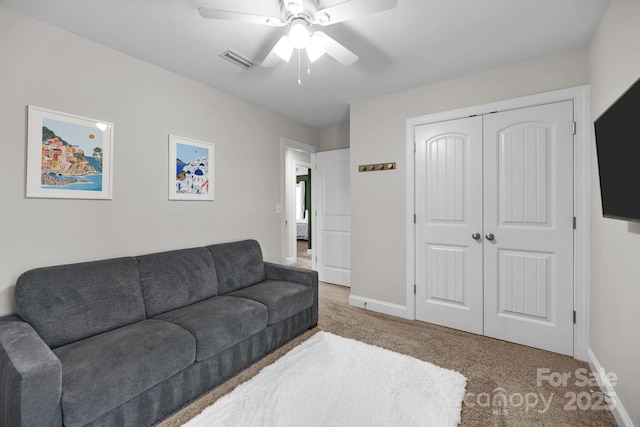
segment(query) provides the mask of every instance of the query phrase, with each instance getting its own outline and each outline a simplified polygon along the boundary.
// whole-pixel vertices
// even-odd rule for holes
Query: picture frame
[[[215,144],[174,135],[169,135],[169,200],[214,201],[214,190]]]
[[[109,122],[29,105],[28,111],[27,154],[27,172],[26,197],[31,198],[100,199],[112,199],[112,192],[114,125]]]

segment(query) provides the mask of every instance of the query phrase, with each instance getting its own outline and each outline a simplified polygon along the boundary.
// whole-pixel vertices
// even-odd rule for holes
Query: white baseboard
[[[351,295],[349,297],[349,305],[360,308],[397,317],[406,318],[408,317],[407,307],[372,299]]]
[[[624,407],[608,378],[604,369],[600,364],[597,358],[591,348],[587,348],[587,360],[593,373],[596,374],[595,377],[603,393],[605,393],[614,404],[614,408],[612,409],[612,413],[619,426],[628,427],[634,427],[634,424]]]
[[[296,263],[297,261],[297,257],[286,257],[285,259],[285,263],[286,265],[290,265]]]

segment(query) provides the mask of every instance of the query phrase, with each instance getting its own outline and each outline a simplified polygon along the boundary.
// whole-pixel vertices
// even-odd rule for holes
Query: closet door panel
[[[474,233],[481,237],[482,229],[482,117],[469,118],[421,126],[416,129],[416,267],[416,319],[475,333],[482,334],[483,327],[482,298],[482,242],[473,238]]]
[[[484,120],[484,235],[491,234],[493,239],[484,239],[484,335],[571,355],[573,351],[573,107],[571,101],[558,103],[487,115]]]

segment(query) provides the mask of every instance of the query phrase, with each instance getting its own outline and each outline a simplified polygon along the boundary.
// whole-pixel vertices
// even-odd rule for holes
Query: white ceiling
[[[311,66],[311,74],[306,76],[306,61],[303,56],[302,85],[298,85],[298,61],[295,55],[288,64],[283,62],[273,68],[254,67],[246,71],[218,57],[225,50],[232,49],[259,64],[287,29],[252,24],[203,19],[197,12],[198,7],[226,8],[254,13],[265,13],[277,6],[278,0],[0,0],[0,4],[171,71],[264,106],[311,126],[323,128],[347,123],[350,103],[488,69],[542,55],[585,46],[589,43],[605,11],[609,0],[398,0],[398,8],[321,28],[324,32],[350,49],[361,58],[354,64],[345,68],[326,54]],[[321,5],[334,4],[336,0],[320,0]]]

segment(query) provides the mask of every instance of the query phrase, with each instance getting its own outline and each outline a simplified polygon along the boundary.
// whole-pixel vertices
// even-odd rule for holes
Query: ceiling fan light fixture
[[[323,46],[322,35],[314,34],[310,39],[308,44],[306,48],[307,55],[311,63],[315,62],[319,58],[326,53],[326,52]]]
[[[308,29],[308,23],[305,19],[301,18],[294,18],[291,23],[291,27],[288,36],[294,48],[299,49],[305,48],[309,42],[310,36]]]
[[[293,52],[293,46],[288,36],[284,35],[274,47],[273,50],[281,59],[288,63],[290,59]]]

